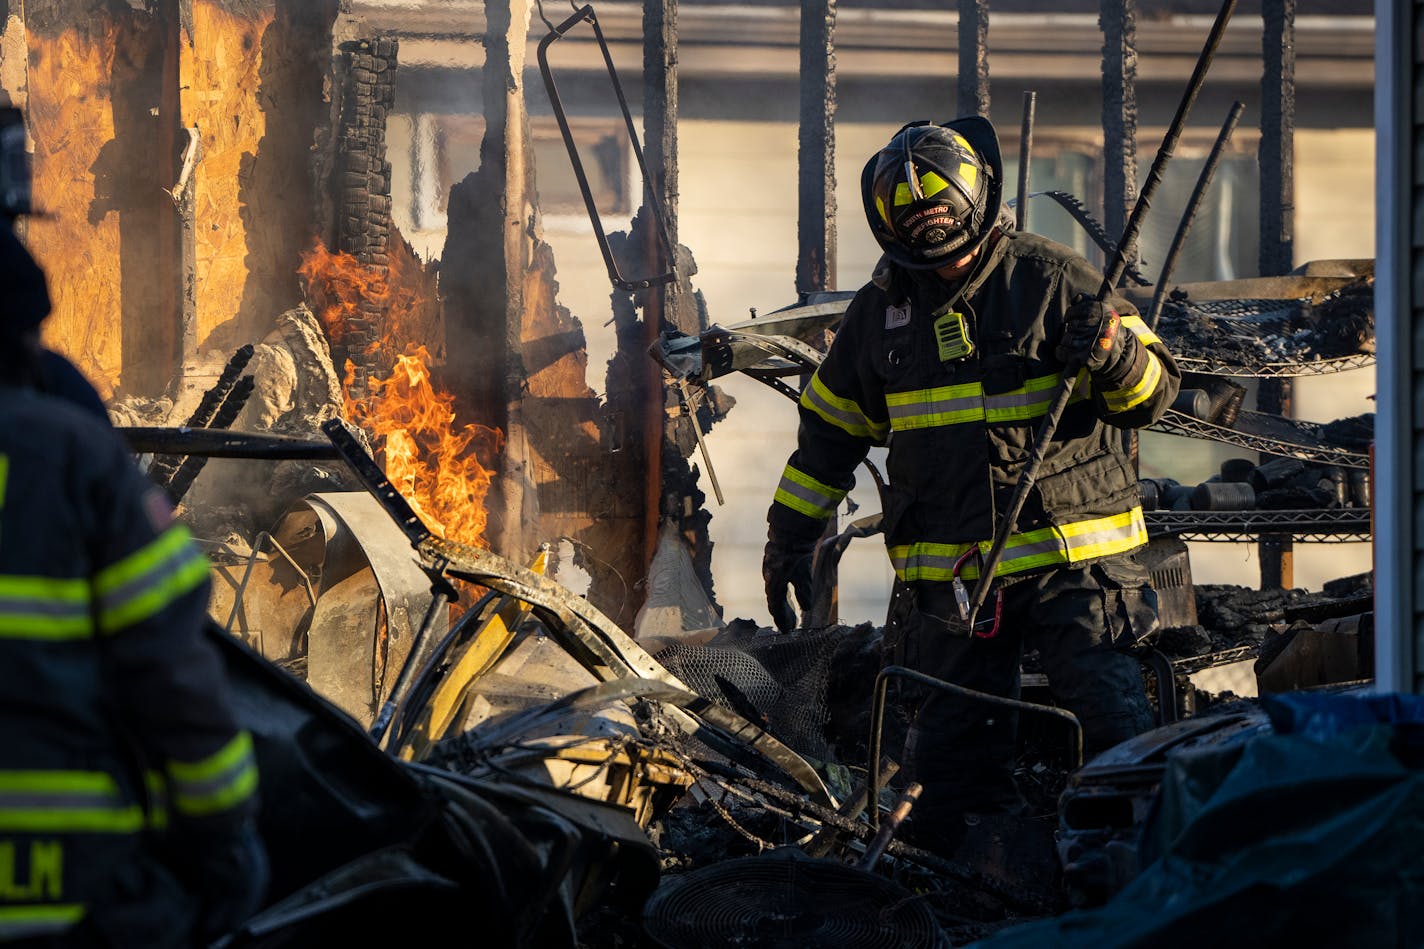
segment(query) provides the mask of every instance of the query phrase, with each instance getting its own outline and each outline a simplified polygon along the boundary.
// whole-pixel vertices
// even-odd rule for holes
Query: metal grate
[[[784,634],[748,627],[728,626],[710,644],[697,646],[673,645],[656,654],[655,658],[697,693],[760,723],[798,753],[823,760],[830,755],[825,729],[828,721],[827,696],[832,665],[838,641],[845,637],[846,626]]]

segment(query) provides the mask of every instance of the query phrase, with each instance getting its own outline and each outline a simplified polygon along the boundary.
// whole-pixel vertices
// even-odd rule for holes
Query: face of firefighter
[[[948,280],[959,280],[968,274],[979,252],[977,247],[971,253],[938,268],[934,271],[942,278]]]

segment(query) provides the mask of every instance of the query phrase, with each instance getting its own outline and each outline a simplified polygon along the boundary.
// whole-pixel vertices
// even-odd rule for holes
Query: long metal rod
[[[1152,165],[1113,259],[1098,290],[1097,300],[1106,300],[1122,276],[1156,191],[1183,132],[1188,115],[1203,85],[1210,66],[1236,5],[1236,0],[1225,0],[1211,29],[1184,94]],[[1073,394],[1081,365],[1066,365],[1058,394],[1044,417],[1006,513],[983,564],[981,575],[970,600],[967,627],[971,636],[978,611],[984,602],[1007,543],[1035,481],[1056,428]]]
[[[1036,105],[1036,92],[1025,91],[1023,101],[1023,109],[1019,149],[1018,196],[1015,208],[1016,214],[1016,230],[1022,232],[1027,230],[1028,222],[1028,201],[1030,193],[1030,164]]]
[[[1185,209],[1159,274],[1146,321],[1149,327],[1155,329],[1170,284],[1171,276],[1206,192],[1209,188],[1223,153],[1231,138],[1245,105],[1238,100],[1233,105],[1205,162]]]
[[[1074,731],[1073,760],[1074,770],[1082,764],[1083,734],[1081,722],[1073,713],[1053,707],[986,693],[942,680],[903,666],[886,666],[877,676],[873,699],[868,769],[868,788],[880,787],[880,759],[886,698],[889,680],[893,678],[902,678],[942,691],[1006,708],[1043,714],[1060,719],[1071,725]],[[879,828],[878,809],[872,800],[868,813],[872,828]]]

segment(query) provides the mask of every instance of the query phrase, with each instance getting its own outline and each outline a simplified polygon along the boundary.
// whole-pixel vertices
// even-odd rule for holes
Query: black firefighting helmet
[[[866,164],[862,174],[862,201],[871,230],[886,255],[897,264],[912,269],[935,269],[969,254],[988,238],[1000,212],[1002,196],[1002,164],[997,136],[989,120],[972,115],[939,125],[924,121],[907,124]]]

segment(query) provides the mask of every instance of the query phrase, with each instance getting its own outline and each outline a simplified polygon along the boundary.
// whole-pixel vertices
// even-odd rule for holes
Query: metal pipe
[[[872,870],[917,801],[924,787],[918,783],[911,783],[900,796],[884,823],[879,829],[868,845],[865,853],[859,863],[859,869],[866,871]]]
[[[1016,205],[1016,229],[1021,232],[1026,231],[1028,223],[1028,202],[1029,196],[1031,147],[1035,120],[1036,92],[1025,91],[1023,101],[1023,109],[1019,149],[1018,194]]]
[[[1238,100],[1233,105],[1205,162],[1185,209],[1161,269],[1154,292],[1146,321],[1149,327],[1155,329],[1176,262],[1184,245],[1205,194],[1210,185],[1216,169],[1244,109],[1244,104]]]

